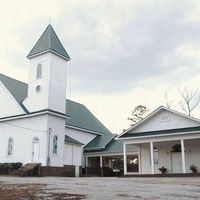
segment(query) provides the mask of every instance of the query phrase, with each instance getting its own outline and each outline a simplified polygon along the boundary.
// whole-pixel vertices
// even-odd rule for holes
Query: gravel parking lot
[[[119,178],[115,177],[111,178],[64,178],[52,177],[34,178],[8,177],[0,176],[0,199],[2,200],[7,199],[5,200],[26,199],[36,200],[43,199],[72,199],[77,200],[81,199],[100,200],[113,200],[124,199],[129,200],[137,199],[141,200],[146,199],[165,199],[180,200],[200,199],[200,178],[196,177],[192,178],[133,178]]]

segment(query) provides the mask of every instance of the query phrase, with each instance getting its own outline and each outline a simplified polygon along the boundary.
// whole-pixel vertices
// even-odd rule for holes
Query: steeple
[[[47,52],[51,52],[64,59],[68,61],[70,58],[68,54],[60,41],[53,28],[50,24],[49,24],[46,29],[41,36],[35,45],[27,56],[28,59],[32,58],[39,55],[43,54]]]

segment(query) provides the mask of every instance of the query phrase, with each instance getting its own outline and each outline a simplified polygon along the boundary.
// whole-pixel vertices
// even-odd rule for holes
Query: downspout
[[[50,129],[49,127],[48,136],[48,144],[47,149],[48,147],[47,152],[47,166],[50,166],[50,139],[52,131],[51,127]]]

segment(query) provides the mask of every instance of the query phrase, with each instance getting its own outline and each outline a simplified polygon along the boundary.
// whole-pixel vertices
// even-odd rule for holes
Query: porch
[[[200,153],[200,141],[199,134],[189,136],[185,135],[184,136],[160,137],[148,138],[137,140],[124,141],[123,149],[124,163],[124,175],[134,175],[128,171],[127,161],[126,146],[132,144],[139,148],[138,161],[139,174],[142,175],[152,174],[153,175],[161,175],[161,168],[165,168],[167,176],[179,176],[180,174],[191,175],[192,171],[191,166],[195,167],[199,173],[200,167],[200,161],[199,157]]]
[[[124,158],[122,153],[118,154],[116,154],[108,155],[104,154],[100,155],[87,155],[85,156],[86,162],[85,172],[86,176],[119,176],[124,174]],[[126,159],[127,163],[127,171],[131,173],[137,173],[139,172],[138,163],[138,152],[133,152],[135,153],[127,153]]]

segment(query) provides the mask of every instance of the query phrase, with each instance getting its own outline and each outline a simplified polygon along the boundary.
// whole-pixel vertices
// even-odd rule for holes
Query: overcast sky
[[[23,81],[28,82],[28,62],[26,56],[50,22],[71,58],[71,77],[68,73],[67,97],[84,104],[114,133],[119,133],[129,125],[127,118],[133,108],[139,104],[145,104],[151,111],[161,105],[165,105],[164,93],[167,92],[169,101],[174,100],[172,109],[181,110],[177,103],[180,99],[177,89],[187,87],[192,89],[199,88],[200,78],[200,0],[194,0],[128,0],[63,0],[55,1],[39,0],[29,1],[25,0],[11,1],[1,1],[0,14],[0,73],[4,74]],[[195,117],[200,117],[199,107],[194,113]]]

